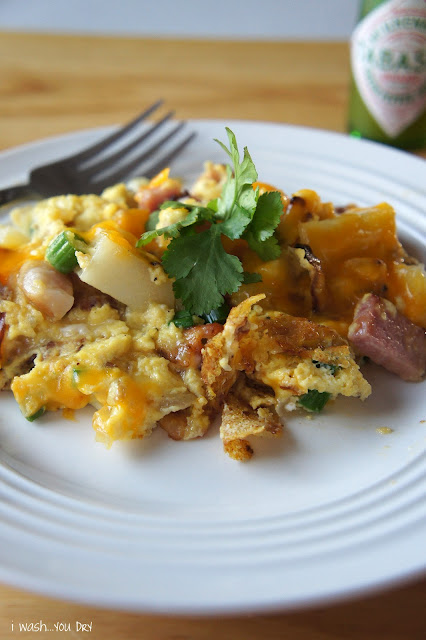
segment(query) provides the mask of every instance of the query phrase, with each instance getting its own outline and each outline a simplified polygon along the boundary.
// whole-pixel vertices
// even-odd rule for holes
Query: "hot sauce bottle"
[[[370,139],[405,149],[423,149],[426,145],[426,0],[363,0],[361,7],[360,20],[352,35],[351,42],[351,69],[352,73],[349,108],[348,129],[351,135]]]

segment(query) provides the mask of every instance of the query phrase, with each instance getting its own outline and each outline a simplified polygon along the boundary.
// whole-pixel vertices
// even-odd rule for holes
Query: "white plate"
[[[364,373],[373,385],[373,394],[365,403],[343,398],[319,417],[288,416],[286,435],[281,442],[258,442],[253,460],[246,464],[235,463],[224,454],[216,428],[203,439],[189,442],[172,442],[160,429],[147,441],[117,443],[110,451],[95,442],[88,411],[82,411],[77,422],[66,421],[53,414],[34,424],[25,421],[8,392],[1,395],[0,432],[0,580],[22,588],[83,603],[138,611],[199,614],[253,612],[301,607],[360,594],[419,575],[426,568],[426,412],[424,383],[410,385],[370,365]],[[226,139],[225,124],[234,129],[241,147],[247,144],[262,179],[288,191],[311,187],[339,205],[354,201],[364,206],[387,200],[397,209],[400,235],[418,256],[424,258],[426,194],[424,161],[404,153],[332,133],[281,125],[243,122],[193,121],[198,136],[172,170],[193,180],[206,159],[224,161],[224,154],[212,138]],[[81,132],[24,146],[0,155],[0,176],[5,185],[24,179],[29,168],[88,144],[106,131],[102,130]],[[391,427],[393,434],[380,435],[379,427]]]

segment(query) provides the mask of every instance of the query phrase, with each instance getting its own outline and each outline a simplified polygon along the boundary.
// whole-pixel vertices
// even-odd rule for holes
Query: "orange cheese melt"
[[[30,251],[23,249],[16,250],[8,249],[0,249],[0,280],[1,284],[6,285],[11,274],[18,271],[24,262],[30,260],[41,259],[36,256],[31,255]]]

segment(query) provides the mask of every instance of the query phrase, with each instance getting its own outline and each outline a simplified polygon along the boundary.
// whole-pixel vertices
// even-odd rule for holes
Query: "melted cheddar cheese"
[[[357,302],[367,293],[372,292],[393,302],[399,311],[416,324],[426,327],[426,278],[424,267],[407,257],[397,237],[394,209],[389,204],[382,203],[374,207],[360,209],[353,206],[342,214],[336,214],[331,203],[322,203],[317,193],[308,190],[302,190],[296,193],[285,210],[278,230],[283,243],[283,250],[279,259],[264,263],[244,244],[239,241],[233,246],[228,243],[231,252],[239,256],[246,271],[261,273],[262,283],[244,285],[232,297],[234,304],[245,298],[262,292],[266,294],[264,308],[281,310],[293,315],[308,317],[333,327],[345,337]],[[320,263],[322,282],[313,283],[306,264],[296,258],[294,247],[306,247]]]
[[[385,202],[366,209],[352,206],[340,214],[314,191],[303,188],[290,198],[281,190],[282,216],[276,232],[282,250],[279,258],[264,263],[244,239],[221,238],[226,251],[239,257],[245,272],[261,274],[261,282],[243,285],[227,299],[232,308],[224,326],[193,317],[195,326],[187,333],[172,322],[177,307],[171,283],[160,262],[170,240],[160,235],[143,251],[135,246],[151,214],[147,204],[174,197],[181,182],[170,177],[167,167],[150,181],[143,181],[137,194],[121,184],[107,189],[102,196],[60,196],[11,212],[11,226],[2,230],[9,243],[0,244],[0,280],[3,296],[0,300],[0,388],[11,389],[24,416],[31,419],[44,411],[63,410],[67,416],[89,404],[94,407],[93,424],[97,439],[109,446],[116,440],[147,437],[158,423],[173,439],[189,439],[205,435],[214,413],[224,406],[226,419],[221,434],[226,449],[241,459],[247,459],[246,434],[278,435],[283,430],[274,405],[294,409],[296,399],[312,390],[335,398],[338,394],[366,398],[371,391],[345,338],[357,302],[369,291],[389,300],[415,324],[426,326],[426,278],[423,266],[408,257],[397,238],[394,209]],[[63,276],[66,287],[72,291],[71,305],[60,315],[49,317],[22,281],[22,265],[39,259],[47,269],[45,254],[50,242],[64,231],[76,232],[87,244],[75,253],[77,264],[72,273]],[[157,229],[183,219],[189,213],[184,204],[205,203],[219,196],[226,179],[225,166],[209,163],[183,203],[160,210]],[[255,182],[252,187],[262,193],[276,189],[266,182]]]

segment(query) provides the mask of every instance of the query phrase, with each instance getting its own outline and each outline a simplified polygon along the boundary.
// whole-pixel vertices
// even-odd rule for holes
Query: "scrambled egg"
[[[162,201],[182,192],[181,182],[170,178],[167,169],[150,182],[139,183],[137,192],[122,184],[107,189],[101,196],[60,196],[13,210],[10,224],[0,227],[0,389],[11,390],[24,416],[33,421],[46,411],[77,410],[89,404],[94,407],[93,424],[97,439],[109,446],[116,440],[147,437],[158,424],[174,439],[188,439],[204,436],[215,414],[222,413],[221,437],[226,451],[233,458],[246,461],[252,454],[249,436],[279,437],[283,429],[282,411],[299,409],[298,400],[313,390],[335,399],[339,394],[365,399],[371,391],[344,336],[346,316],[328,313],[321,277],[304,249],[288,247],[279,260],[263,264],[239,242],[229,248],[241,258],[245,269],[262,273],[263,283],[244,286],[230,300],[233,307],[224,325],[201,323],[187,330],[173,323],[176,305],[171,282],[161,267],[161,255],[168,243],[161,236],[144,251],[134,248],[150,214]],[[60,273],[46,261],[46,250],[58,235],[72,230],[87,245],[84,251],[76,249],[76,265],[69,274]],[[319,215],[308,220],[331,218],[330,205],[323,205],[309,192],[299,192],[292,208],[293,222],[285,217],[279,231],[289,244],[295,225],[304,222],[302,213],[308,206]],[[208,201],[219,196],[227,174],[223,166],[210,163],[191,191],[187,202]],[[174,208],[162,210],[158,228],[182,218],[186,211]],[[317,229],[306,223],[305,244],[315,245]],[[323,258],[332,277],[338,279],[339,273]],[[321,324],[312,320],[313,309]],[[290,201],[283,195],[283,208]]]
[[[200,404],[200,373],[195,369],[190,376],[181,376],[159,352],[156,344],[183,341],[183,331],[169,323],[174,315],[171,284],[158,262],[149,255],[136,256],[132,244],[131,232],[120,226],[120,218],[130,210],[127,204],[130,194],[123,199],[124,184],[108,190],[104,197],[90,196],[62,196],[43,201],[34,206],[15,209],[11,216],[13,225],[22,235],[24,241],[13,249],[1,249],[2,295],[0,306],[3,329],[1,352],[0,387],[11,389],[24,415],[31,419],[45,411],[53,411],[63,408],[76,410],[90,403],[96,408],[93,419],[97,439],[109,446],[114,440],[147,436],[164,416]],[[53,238],[63,231],[71,228],[93,237],[93,244],[105,242],[118,253],[118,259],[125,265],[133,259],[140,262],[153,285],[171,305],[150,302],[135,309],[84,282],[75,272],[66,277],[72,286],[72,308],[60,318],[47,311],[46,298],[58,296],[58,288],[52,293],[48,286],[53,273],[42,274],[35,297],[19,281],[20,269],[29,261],[36,266],[43,261],[46,250]],[[88,258],[86,254],[79,261],[84,265]],[[100,277],[107,277],[102,264]],[[199,427],[197,435],[203,435]]]

